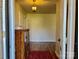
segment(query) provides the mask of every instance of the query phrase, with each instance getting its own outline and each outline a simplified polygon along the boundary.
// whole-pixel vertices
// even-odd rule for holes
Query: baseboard
[[[40,43],[38,42],[43,43],[51,42],[52,43],[57,41],[54,40],[30,40],[30,42],[33,42]]]

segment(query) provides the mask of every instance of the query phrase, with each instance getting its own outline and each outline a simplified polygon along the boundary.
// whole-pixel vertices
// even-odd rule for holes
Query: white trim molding
[[[68,0],[68,34],[67,47],[67,59],[74,59],[74,47],[75,35],[75,11],[76,7],[75,9],[76,4],[76,0]]]
[[[6,10],[5,12],[6,8],[6,4],[5,6],[6,2],[6,0],[3,0],[2,3],[2,32],[3,44],[3,59],[7,59],[6,50],[7,46],[6,48],[6,15],[5,17]]]
[[[14,7],[15,9],[14,1],[16,0],[9,0],[8,4],[9,2],[9,35],[10,33],[9,39],[10,42],[9,45],[10,52],[9,50],[10,54],[9,52],[10,57],[8,58],[12,59],[15,59],[15,22],[14,24],[15,20],[14,12],[15,14],[14,9],[15,11]]]
[[[61,1],[60,4],[61,4],[60,7],[61,5],[60,12],[60,27],[61,25],[60,29],[61,27],[60,31],[60,35],[61,43],[60,42],[61,46],[60,51],[61,49],[60,54],[60,59],[65,59],[66,53],[66,24],[67,16],[66,18],[67,14],[67,0],[59,0]]]

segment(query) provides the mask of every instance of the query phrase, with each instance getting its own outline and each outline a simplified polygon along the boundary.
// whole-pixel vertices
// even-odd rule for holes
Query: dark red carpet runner
[[[58,59],[55,54],[52,54],[48,51],[33,51],[29,53],[28,59]]]

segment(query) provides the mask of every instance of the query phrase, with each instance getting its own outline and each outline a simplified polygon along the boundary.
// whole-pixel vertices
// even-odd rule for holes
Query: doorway
[[[60,30],[60,28],[58,32],[57,27],[57,25],[59,25],[60,25],[60,22],[59,20],[57,20],[56,16],[57,17],[56,11],[59,11],[55,9],[57,9],[56,5],[58,2],[53,0],[51,1],[43,1],[41,0],[43,3],[41,3],[40,0],[39,0],[40,1],[36,0],[36,2],[35,2],[32,0],[28,1],[28,0],[25,2],[25,0],[20,2],[19,0],[18,0],[16,1],[15,2],[15,23],[14,21],[15,25],[15,48],[16,46],[15,51],[15,58],[18,59],[36,59],[34,58],[39,59],[37,58],[44,59],[57,59],[59,58],[55,53],[56,45],[56,41],[57,37],[56,39],[57,34],[56,36],[57,32],[59,35]],[[34,10],[31,8],[35,6],[38,9]],[[30,4],[31,2],[35,4],[36,5],[32,5]],[[59,23],[57,24],[58,21],[59,21]],[[40,3],[38,3],[39,1]],[[26,9],[25,7],[26,5]],[[45,5],[42,5],[43,4]]]
[[[14,4],[15,2],[13,0],[9,1],[10,4],[12,4],[8,6],[12,8],[9,8],[9,10],[10,12],[9,12],[9,16],[11,16],[11,17],[9,17],[10,20],[9,21],[10,21],[10,23],[9,26],[11,27],[9,28],[10,29],[10,33],[9,34],[10,34],[10,59],[14,59],[16,55],[15,54],[16,54],[16,48],[15,48],[16,47],[15,44],[16,44],[16,40],[13,39],[16,38],[16,35],[15,34],[16,34],[16,32],[17,31],[16,28],[18,29],[21,29],[21,31],[24,31],[21,33],[20,31],[19,34],[21,34],[20,36],[18,35],[20,39],[22,38],[23,40],[25,40],[25,41],[20,41],[23,42],[22,48],[24,49],[26,45],[25,45],[26,44],[26,40],[25,39],[30,39],[28,38],[30,35],[29,34],[26,34],[27,31],[29,33],[30,31],[28,28],[27,30],[24,30],[24,28],[22,26],[16,27],[16,23],[15,23],[16,21],[15,21],[15,17],[14,16],[16,14],[14,10],[15,9]],[[63,4],[64,9],[62,8],[62,10],[63,12],[62,12],[62,15],[63,17],[60,17],[60,19],[64,20],[61,23],[62,26],[61,26],[62,27],[60,32],[61,32],[61,35],[60,36],[57,36],[57,40],[56,41],[58,41],[59,43],[60,44],[59,49],[57,51],[60,51],[61,52],[60,55],[58,53],[56,53],[57,56],[60,56],[58,58],[62,58],[63,59],[65,58],[65,48],[64,48],[65,47],[66,39],[65,36],[67,35],[65,34],[66,29],[65,28],[66,28],[65,20],[66,21],[66,12],[65,11],[67,10],[65,8],[67,6],[66,3],[63,3],[63,2],[67,2],[67,1],[63,1],[60,3]],[[35,5],[33,5],[34,6],[33,8],[33,12],[35,13],[37,8],[35,7]],[[20,15],[23,16],[22,18],[27,18],[21,14],[18,14]],[[22,20],[20,17],[17,16],[19,19],[16,20]],[[23,22],[21,23],[21,22],[17,22],[22,25],[23,24]],[[23,50],[20,51],[23,52],[23,54],[25,54],[25,52],[23,52]],[[27,14],[25,13],[25,10],[23,11],[24,13]],[[28,51],[31,50],[28,48]],[[63,40],[60,40],[60,39],[63,39]],[[45,45],[48,44],[46,43]],[[23,55],[21,55],[23,57]],[[20,3],[20,4],[22,4]],[[46,26],[46,27],[48,27]],[[21,36],[21,35],[23,35]],[[61,38],[59,39],[59,38]],[[29,40],[28,41],[29,42]],[[62,43],[60,44],[60,43]],[[28,52],[28,53],[30,53]],[[18,0],[17,0],[18,1]],[[22,7],[22,6],[21,6]],[[25,7],[26,8],[26,7]],[[23,8],[24,9],[24,8]],[[64,11],[63,10],[64,10]],[[39,13],[39,12],[38,12]],[[25,23],[25,22],[24,22]],[[46,25],[47,25],[47,24]],[[63,24],[63,25],[62,24]],[[58,29],[57,29],[58,30]],[[62,31],[62,32],[61,31]],[[58,33],[58,32],[57,32]],[[64,32],[64,33],[63,33]],[[28,35],[28,36],[27,36]],[[25,43],[24,43],[25,42]],[[62,45],[61,45],[62,44]],[[30,45],[29,45],[30,46]],[[24,47],[23,47],[24,46]],[[49,46],[48,46],[49,47]],[[62,48],[62,49],[61,49]],[[59,50],[60,49],[60,50]],[[61,50],[61,51],[60,50]],[[62,55],[62,56],[61,56]]]

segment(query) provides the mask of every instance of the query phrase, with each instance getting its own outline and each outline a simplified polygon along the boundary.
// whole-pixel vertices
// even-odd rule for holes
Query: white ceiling
[[[46,14],[51,13],[56,13],[56,4],[57,0],[36,0],[36,3],[35,3],[37,7],[37,11],[35,12],[32,11],[33,1],[34,0],[16,0],[22,7],[23,8],[24,8],[27,13],[48,13]]]

